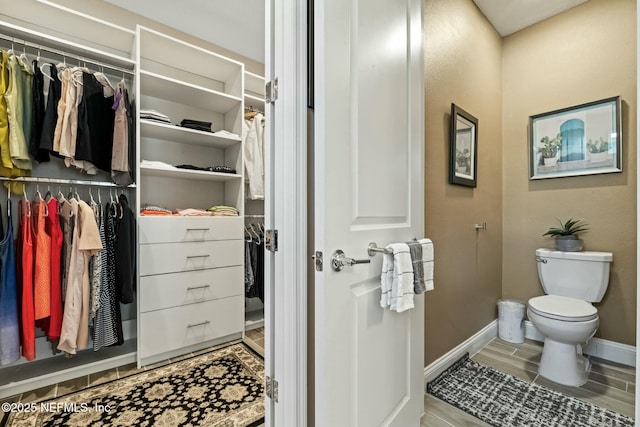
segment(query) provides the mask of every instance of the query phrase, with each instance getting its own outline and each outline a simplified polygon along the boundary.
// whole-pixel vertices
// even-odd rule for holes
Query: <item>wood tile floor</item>
[[[635,368],[610,362],[591,357],[592,367],[588,382],[582,387],[568,387],[556,384],[539,376],[537,370],[542,350],[542,344],[537,342],[528,340],[521,344],[512,344],[496,338],[478,353],[472,357],[473,360],[525,380],[559,391],[567,395],[582,399],[633,418],[635,409]],[[438,427],[485,426],[489,425],[448,404],[426,393],[424,398],[425,412],[421,420],[421,426]]]

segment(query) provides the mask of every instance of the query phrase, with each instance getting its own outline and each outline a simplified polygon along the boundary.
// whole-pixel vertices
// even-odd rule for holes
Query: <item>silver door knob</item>
[[[362,264],[369,263],[372,261],[369,259],[363,259],[359,260],[347,257],[345,255],[343,251],[338,249],[333,254],[331,258],[331,264],[334,271],[342,271],[345,265],[352,266],[356,264]]]

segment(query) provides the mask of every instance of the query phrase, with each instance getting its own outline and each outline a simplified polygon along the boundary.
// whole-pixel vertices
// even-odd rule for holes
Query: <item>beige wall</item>
[[[501,78],[502,50],[500,37],[473,4],[471,0],[425,0],[425,7],[425,168],[426,172],[425,223],[426,235],[434,241],[436,263],[435,274],[435,290],[426,294],[425,319],[425,366],[491,322],[496,316],[496,301],[501,297],[502,235],[502,141]],[[449,132],[450,106],[452,102],[478,118],[478,185],[476,189],[448,184]],[[473,225],[487,221],[487,231],[476,231]]]
[[[608,292],[603,302],[598,305],[601,324],[596,336],[631,345],[635,343],[636,257],[636,4],[633,0],[592,0],[578,7],[503,39],[503,136],[504,192],[503,205],[504,227],[502,275],[504,297],[524,300],[543,293],[538,281],[534,252],[537,247],[552,246],[552,241],[540,236],[559,218],[583,218],[592,228],[582,235],[587,250],[612,251],[614,255]],[[527,136],[528,116],[617,95],[622,99],[623,148],[623,173],[529,181],[527,165]]]

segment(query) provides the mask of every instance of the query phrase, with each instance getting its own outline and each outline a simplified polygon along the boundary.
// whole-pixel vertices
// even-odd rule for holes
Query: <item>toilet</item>
[[[542,376],[557,383],[570,386],[580,386],[586,383],[591,363],[582,355],[582,347],[595,333],[599,325],[598,310],[590,303],[596,303],[601,301],[607,289],[609,280],[609,268],[613,258],[612,253],[588,251],[578,252],[565,252],[546,249],[536,249],[536,256],[539,279],[546,295],[531,298],[527,305],[527,316],[535,327],[544,337],[544,345],[538,373]]]

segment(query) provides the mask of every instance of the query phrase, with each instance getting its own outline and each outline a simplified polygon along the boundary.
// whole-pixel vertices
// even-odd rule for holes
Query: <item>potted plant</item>
[[[573,220],[572,218],[564,223],[559,219],[560,227],[552,227],[542,236],[551,236],[556,238],[556,246],[558,250],[571,252],[582,251],[583,247],[583,243],[581,239],[578,238],[577,234],[584,231],[588,230],[587,225],[580,220]]]
[[[462,150],[456,149],[456,171],[460,173],[470,173],[470,160],[471,154],[469,148],[465,148]]]
[[[538,148],[541,158],[541,164],[547,166],[552,166],[556,164],[558,159],[557,154],[562,142],[562,136],[559,132],[555,138],[551,139],[547,136],[543,137],[540,141]]]
[[[609,148],[609,142],[600,137],[595,143],[590,138],[587,144],[587,149],[590,154],[590,160],[593,162],[598,162],[605,161],[607,157]]]

